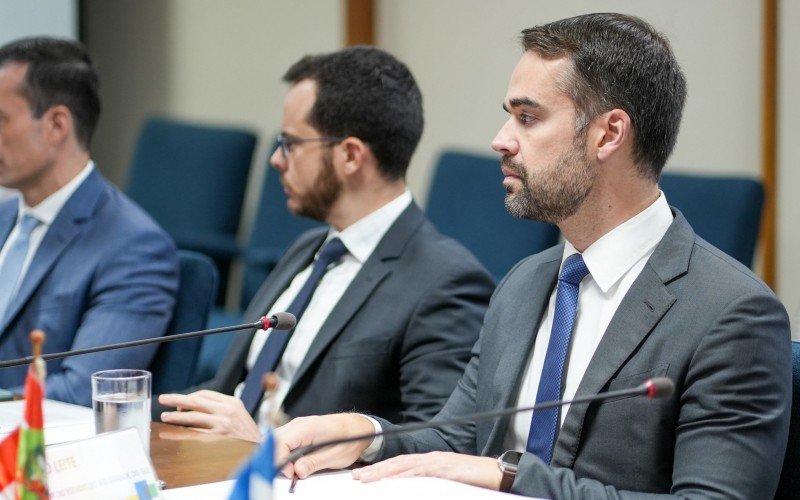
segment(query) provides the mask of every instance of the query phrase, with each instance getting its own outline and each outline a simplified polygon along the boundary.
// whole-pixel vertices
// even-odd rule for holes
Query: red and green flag
[[[46,470],[42,404],[44,392],[43,384],[44,378],[44,362],[38,357],[30,366],[26,378],[24,392],[25,408],[23,421],[17,429],[0,443],[0,499],[35,500],[49,499],[46,477]]]

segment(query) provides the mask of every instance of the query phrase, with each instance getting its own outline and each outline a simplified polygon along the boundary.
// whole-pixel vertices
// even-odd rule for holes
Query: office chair
[[[504,205],[505,190],[502,185],[502,175],[498,158],[451,151],[443,153],[438,161],[426,208],[428,217],[441,232],[456,239],[468,248],[498,281],[523,258],[555,245],[558,241],[559,231],[556,226],[513,218],[506,211]]]
[[[245,190],[257,137],[249,131],[223,127],[191,124],[164,118],[149,118],[143,125],[133,157],[127,189],[127,194],[150,214],[174,239],[178,248],[196,251],[208,255],[214,260],[222,275],[223,291],[229,263],[239,252],[236,240]]]
[[[201,330],[205,328],[210,310],[217,290],[218,280],[218,273],[212,260],[205,255],[190,251],[178,250],[180,268],[180,280],[172,319],[167,330],[167,335]],[[197,337],[161,344],[150,367],[152,374],[152,394],[159,394],[183,389],[191,385],[195,369],[200,353],[202,337]]]
[[[248,242],[243,253],[244,272],[242,282],[240,312],[227,312],[218,307],[214,309],[209,323],[212,328],[242,324],[242,314],[265,279],[294,240],[306,230],[322,226],[323,223],[292,214],[286,206],[287,198],[279,179],[278,172],[270,168],[266,173],[263,183],[258,207]],[[235,333],[204,338],[194,383],[201,383],[213,377]]]
[[[291,244],[304,232],[310,229],[323,226],[324,223],[293,214],[287,209],[287,197],[280,182],[278,172],[268,167],[262,187],[259,203],[249,240],[243,253],[244,272],[241,307],[245,309],[267,276]]]
[[[752,267],[754,254],[760,227],[761,214],[764,200],[764,190],[758,181],[751,179],[731,177],[711,177],[677,174],[661,174],[660,187],[666,196],[668,203],[681,211],[698,235],[746,266]]]

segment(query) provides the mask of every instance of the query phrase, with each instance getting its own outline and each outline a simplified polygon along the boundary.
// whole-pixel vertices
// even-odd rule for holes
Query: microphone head
[[[671,379],[664,377],[656,377],[646,381],[643,385],[647,391],[646,396],[653,399],[665,399],[670,397],[674,393],[675,387],[674,383]]]
[[[296,318],[293,314],[286,312],[277,312],[271,317],[275,319],[275,323],[272,327],[276,330],[290,330],[295,327],[297,322]]]

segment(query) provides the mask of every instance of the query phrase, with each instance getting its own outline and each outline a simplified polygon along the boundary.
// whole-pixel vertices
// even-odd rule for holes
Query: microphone
[[[365,440],[371,440],[377,437],[390,437],[427,429],[437,429],[452,425],[457,425],[476,422],[514,414],[527,411],[536,411],[566,405],[582,404],[589,403],[627,396],[644,396],[649,399],[667,399],[674,393],[675,385],[671,379],[664,377],[658,377],[647,380],[637,387],[612,391],[602,392],[597,394],[579,397],[568,400],[559,400],[540,403],[533,406],[523,407],[513,407],[476,413],[456,418],[403,425],[387,430],[343,438],[329,440],[298,448],[289,454],[288,458],[277,466],[278,470],[306,455],[329,446]]]
[[[219,333],[242,330],[257,329],[291,330],[296,324],[296,318],[293,314],[286,312],[278,312],[271,316],[265,316],[252,323],[224,327],[146,339],[137,340],[56,353],[44,354],[39,357],[45,361],[79,355],[131,347],[168,342]],[[35,356],[28,356],[23,358],[0,361],[0,369],[32,363]]]

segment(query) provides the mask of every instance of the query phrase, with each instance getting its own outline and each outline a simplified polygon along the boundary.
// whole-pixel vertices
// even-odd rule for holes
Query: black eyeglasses
[[[345,137],[332,137],[326,136],[311,138],[299,138],[282,134],[277,137],[277,145],[281,152],[284,158],[288,159],[292,147],[298,144],[310,142],[337,143],[345,139]]]

